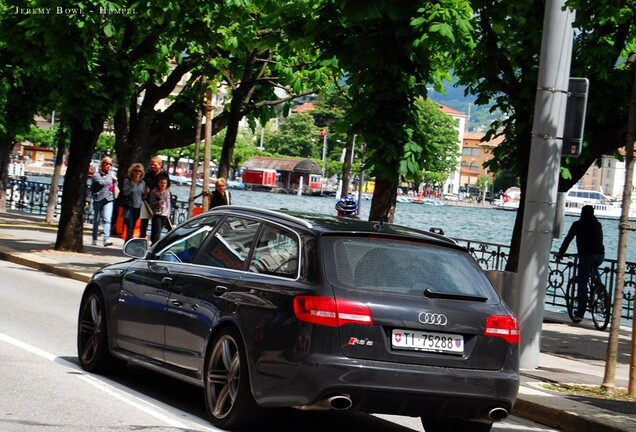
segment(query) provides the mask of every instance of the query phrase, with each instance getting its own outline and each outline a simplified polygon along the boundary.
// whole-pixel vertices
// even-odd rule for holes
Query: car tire
[[[85,370],[90,372],[103,373],[114,372],[125,365],[124,361],[113,357],[110,352],[108,344],[108,334],[107,317],[105,303],[101,294],[98,289],[93,288],[89,290],[83,295],[78,318],[78,331],[77,340],[78,358],[80,366]]]
[[[431,419],[422,417],[421,422],[424,428],[425,432],[489,432],[492,428],[492,423],[484,423],[461,419]]]
[[[214,341],[206,359],[204,388],[206,407],[211,423],[220,428],[231,430],[243,430],[263,420],[265,411],[257,405],[252,395],[247,364],[245,349],[239,333],[234,327],[227,327],[219,332]]]

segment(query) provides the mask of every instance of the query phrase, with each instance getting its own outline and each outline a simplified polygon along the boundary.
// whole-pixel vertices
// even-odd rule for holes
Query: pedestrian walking
[[[227,183],[225,178],[221,177],[216,179],[215,186],[215,191],[211,194],[210,209],[218,206],[225,205],[231,205],[231,196],[230,192],[226,189]]]
[[[145,193],[144,170],[142,163],[134,163],[129,167],[128,176],[124,179],[122,191],[124,198],[124,204],[125,208],[124,212],[126,228],[126,240],[134,237],[134,228],[140,217],[141,208],[143,203],[143,197]]]
[[[578,318],[583,318],[588,302],[588,281],[593,270],[598,280],[600,280],[600,274],[598,268],[604,261],[605,253],[602,225],[594,215],[594,208],[590,205],[586,205],[582,208],[580,218],[572,224],[558,252],[556,259],[560,261],[567,250],[570,243],[576,236],[576,243],[578,254],[578,272],[577,276],[578,290],[577,307],[573,314]]]
[[[168,218],[170,217],[171,209],[171,196],[169,191],[167,190],[168,178],[160,176],[156,187],[150,191],[148,199],[148,204],[153,214],[152,218],[151,239],[151,244],[153,244],[160,239],[162,230],[169,224]]]
[[[150,160],[149,168],[144,175],[145,189],[144,200],[148,201],[148,195],[157,185],[160,177],[164,177],[167,181],[167,189],[169,192],[170,185],[169,174],[162,169],[163,162],[159,156],[153,156]],[[153,214],[145,211],[144,207],[142,205],[140,231],[140,237],[145,239],[147,232],[148,222],[153,218]]]
[[[105,247],[113,244],[110,240],[111,222],[113,210],[113,204],[115,197],[115,188],[117,183],[117,179],[110,171],[112,164],[112,159],[108,156],[101,158],[99,168],[92,177],[91,186],[91,194],[93,205],[94,216],[92,234],[92,244],[97,245],[98,232],[100,220],[102,221],[104,234],[103,243]]]

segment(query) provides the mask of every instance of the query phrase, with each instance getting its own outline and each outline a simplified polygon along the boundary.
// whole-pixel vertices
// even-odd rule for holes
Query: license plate
[[[392,330],[392,339],[391,344],[393,348],[398,349],[459,354],[464,354],[464,339],[462,335],[418,331],[398,329]]]

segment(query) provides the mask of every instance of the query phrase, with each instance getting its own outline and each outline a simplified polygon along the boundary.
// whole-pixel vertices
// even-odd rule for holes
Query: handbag
[[[143,199],[142,204],[140,211],[140,218],[143,219],[152,219],[153,215],[153,212],[152,212],[148,203],[145,199],[144,201]]]

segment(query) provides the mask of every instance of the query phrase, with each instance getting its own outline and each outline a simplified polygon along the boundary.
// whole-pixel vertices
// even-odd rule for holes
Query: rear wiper
[[[489,299],[486,297],[475,295],[462,294],[445,292],[435,291],[427,288],[424,292],[424,295],[429,298],[440,298],[457,300],[485,302]]]

